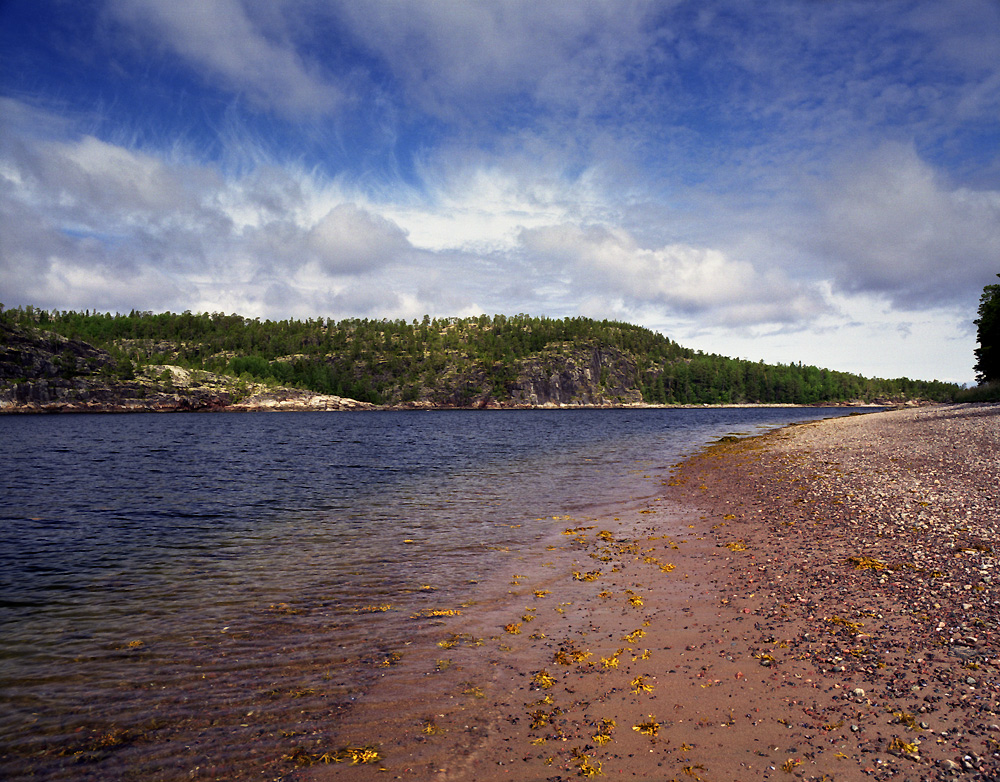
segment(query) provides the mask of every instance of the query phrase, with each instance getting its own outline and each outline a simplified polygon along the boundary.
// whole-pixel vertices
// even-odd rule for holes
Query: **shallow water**
[[[0,686],[0,771],[5,778],[88,779],[272,778],[281,771],[282,738],[330,723],[378,676],[379,661],[423,631],[413,613],[458,602],[470,583],[490,575],[508,552],[524,549],[560,525],[553,517],[582,514],[595,507],[639,505],[655,495],[667,470],[686,454],[718,436],[850,412],[843,409],[765,409],[386,412],[349,414],[32,416],[0,418],[2,494],[0,506]]]

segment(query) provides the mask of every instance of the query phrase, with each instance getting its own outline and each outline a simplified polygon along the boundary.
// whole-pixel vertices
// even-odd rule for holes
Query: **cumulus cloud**
[[[849,164],[819,190],[818,250],[834,271],[841,291],[879,294],[901,308],[943,306],[968,300],[970,290],[978,291],[995,269],[1000,252],[1000,191],[975,191],[965,188],[951,188],[908,145],[888,144]]]
[[[158,0],[113,0],[108,4],[112,17],[132,31],[143,46],[155,42],[165,47],[203,75],[208,84],[219,80],[225,89],[244,95],[263,108],[294,116],[324,114],[333,110],[343,98],[341,90],[314,65],[304,59],[291,41],[275,37],[253,19],[245,5],[237,0],[173,0],[165,3]]]
[[[804,322],[829,309],[819,292],[793,281],[777,270],[762,272],[747,261],[733,259],[718,250],[673,243],[654,248],[641,247],[627,232],[604,226],[565,225],[523,230],[521,238],[527,252],[558,265],[572,288],[587,297],[621,298],[626,306],[639,307],[654,305],[673,314],[710,317],[714,322],[734,326]]]
[[[324,270],[338,274],[366,272],[395,261],[410,247],[403,230],[393,222],[359,208],[354,204],[341,204],[330,211],[308,231],[307,242]]]
[[[2,144],[0,159],[0,264],[5,298],[40,306],[183,309],[242,305],[249,314],[277,315],[289,301],[308,302],[325,310],[369,300],[394,305],[398,300],[389,281],[374,282],[377,293],[364,294],[365,277],[403,263],[412,248],[403,230],[395,222],[349,199],[335,187],[324,187],[307,179],[298,182],[289,172],[255,171],[245,176],[225,176],[213,166],[163,159],[86,136],[59,140],[22,137],[17,144]]]
[[[517,246],[519,231],[525,227],[533,227],[590,215],[589,205],[600,199],[587,170],[574,177],[562,176],[556,165],[541,152],[530,160],[519,154],[498,157],[473,154],[461,149],[447,149],[430,165],[422,165],[420,171],[428,197],[422,200],[384,204],[383,208],[405,227],[413,245],[430,250],[444,252],[457,249],[483,255],[511,250]]]
[[[62,208],[103,215],[106,220],[110,213],[121,214],[123,210],[133,215],[141,213],[153,218],[167,211],[184,210],[201,188],[218,186],[221,180],[209,169],[177,163],[171,164],[160,158],[105,142],[91,136],[85,136],[73,141],[50,141],[24,147],[19,167],[25,183],[46,198],[58,200]]]
[[[9,197],[9,190],[4,185],[0,191],[0,301],[7,304],[29,303],[46,308],[65,309],[69,308],[130,309],[134,306],[144,309],[175,307],[194,291],[194,286],[150,264],[147,259],[125,248],[135,246],[122,242],[119,236],[63,227],[55,214],[40,212],[34,204],[25,204]]]

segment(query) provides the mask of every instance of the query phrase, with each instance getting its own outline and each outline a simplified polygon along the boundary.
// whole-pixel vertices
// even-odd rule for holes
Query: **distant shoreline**
[[[693,351],[641,326],[585,319],[553,320],[542,318],[448,319],[417,324],[364,321],[260,323],[236,316],[149,314],[107,317],[76,313],[50,313],[36,319],[33,310],[0,312],[0,411],[42,413],[422,409],[703,408],[834,404],[887,406],[924,400],[951,401],[960,391],[959,385],[932,381],[870,378],[804,364],[766,364]]]
[[[940,405],[935,402],[913,402],[901,403],[890,401],[866,403],[835,402],[806,404],[780,403],[684,404],[566,404],[461,406],[421,404],[376,405],[343,398],[309,395],[303,400],[286,400],[228,403],[208,401],[194,403],[182,397],[147,403],[58,402],[11,404],[0,408],[0,415],[46,415],[172,413],[267,413],[290,412],[375,412],[398,411],[418,412],[443,411],[587,410],[700,409],[856,408],[869,411],[889,408]]]

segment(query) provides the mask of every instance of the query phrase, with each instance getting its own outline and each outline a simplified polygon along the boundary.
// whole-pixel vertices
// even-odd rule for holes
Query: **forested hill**
[[[103,378],[127,380],[148,366],[169,366],[230,377],[235,392],[265,384],[303,389],[380,404],[472,407],[556,404],[625,404],[812,403],[861,401],[950,400],[959,389],[955,384],[898,379],[871,379],[801,364],[769,365],[692,351],[653,331],[625,323],[578,318],[556,319],[523,315],[402,321],[351,319],[336,322],[324,319],[264,321],[234,315],[134,312],[129,315],[46,311],[28,307],[0,312],[0,318],[10,326],[49,331],[93,346],[108,354],[100,369]],[[85,371],[77,361],[66,376]]]

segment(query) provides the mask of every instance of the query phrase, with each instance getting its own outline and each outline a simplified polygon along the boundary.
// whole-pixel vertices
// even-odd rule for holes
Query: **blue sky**
[[[256,317],[411,318],[502,312],[620,319],[657,329],[686,346],[756,360],[809,363],[869,375],[971,381],[978,296],[1000,271],[1000,4],[997,0],[601,2],[358,0],[0,0],[0,303],[62,309],[236,312]]]

